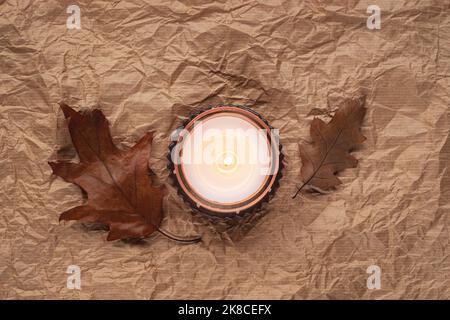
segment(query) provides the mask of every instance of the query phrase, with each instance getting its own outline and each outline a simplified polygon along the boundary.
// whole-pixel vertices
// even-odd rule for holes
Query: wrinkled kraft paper
[[[363,299],[450,298],[449,218],[450,200],[450,4],[446,1],[352,1],[140,1],[76,1],[81,11],[81,29],[66,29],[68,1],[6,1],[0,1],[0,238],[0,298],[115,299],[220,298],[279,299]],[[193,216],[169,183],[166,156],[170,133],[198,108],[223,103],[250,105],[280,131],[286,166],[280,188],[259,220],[224,233],[198,216]],[[58,214],[84,201],[79,188],[51,175],[47,161],[61,158],[77,161],[59,104],[62,100],[78,109],[99,105],[109,120],[114,140],[120,147],[130,146],[149,129],[157,131],[150,163],[159,183],[166,184],[170,192],[165,201],[163,228],[179,235],[204,235],[202,244],[181,245],[156,234],[141,244],[106,241],[106,231],[74,222],[58,223]],[[343,99],[365,93],[368,111],[362,129],[367,141],[354,154],[360,161],[358,167],[338,174],[343,183],[333,192],[323,195],[306,194],[290,199],[299,183],[300,163],[298,142],[309,137],[309,124],[317,113],[325,119]],[[369,30],[366,25],[370,3],[381,7],[381,30]],[[367,268],[373,264],[381,267],[381,289],[367,289]],[[72,264],[81,268],[81,290],[67,288],[68,269]]]

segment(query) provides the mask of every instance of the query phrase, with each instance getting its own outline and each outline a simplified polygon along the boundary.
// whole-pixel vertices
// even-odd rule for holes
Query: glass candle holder
[[[259,114],[249,108],[229,105],[224,105],[211,108],[193,116],[172,135],[172,142],[169,149],[169,168],[181,195],[195,210],[208,215],[220,218],[242,216],[246,213],[253,212],[260,207],[263,202],[268,200],[274,192],[278,184],[277,180],[281,177],[282,157],[281,148],[279,142],[278,130],[273,129]]]

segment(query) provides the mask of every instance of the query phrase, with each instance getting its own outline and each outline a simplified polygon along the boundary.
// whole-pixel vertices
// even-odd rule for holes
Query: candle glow
[[[273,141],[269,127],[252,113],[238,107],[221,107],[202,113],[187,125],[184,130],[177,135],[177,145],[172,151],[172,158],[175,165],[174,172],[182,189],[199,208],[204,208],[214,212],[236,213],[253,205],[263,197],[270,189],[265,189],[273,183],[273,176],[278,171],[279,161],[278,147]]]

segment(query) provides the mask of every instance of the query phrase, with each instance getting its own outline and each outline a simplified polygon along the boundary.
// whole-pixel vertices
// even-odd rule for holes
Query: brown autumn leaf
[[[361,126],[366,110],[364,106],[365,100],[364,96],[345,101],[338,109],[330,122],[326,123],[318,118],[314,118],[311,124],[310,135],[313,143],[302,143],[300,146],[300,155],[302,162],[301,176],[303,184],[297,191],[293,198],[297,196],[301,189],[307,185],[319,190],[326,191],[332,189],[341,183],[336,174],[344,169],[356,167],[358,162],[350,153],[355,147],[365,141],[366,138],[361,134]]]
[[[148,162],[152,140],[152,133],[147,133],[131,148],[127,150],[118,149],[114,144],[110,134],[108,122],[101,111],[97,109],[81,112],[77,112],[65,104],[61,104],[61,108],[67,121],[72,141],[81,162],[75,163],[63,161],[49,162],[54,174],[69,182],[76,184],[87,193],[88,197],[87,203],[64,212],[60,216],[60,220],[75,220],[105,224],[109,226],[108,240],[146,237],[158,229],[162,219],[162,202],[164,194],[164,187],[154,187],[149,173]]]

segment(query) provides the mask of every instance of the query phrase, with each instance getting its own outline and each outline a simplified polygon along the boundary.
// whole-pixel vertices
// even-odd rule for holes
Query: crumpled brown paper
[[[444,1],[346,1],[344,6],[342,1],[201,1],[76,1],[81,10],[81,30],[66,29],[68,1],[6,1],[0,1],[0,209],[0,298],[125,299],[207,298],[290,299],[340,298],[363,299],[450,298],[450,262],[449,258],[450,162],[449,108],[450,104],[450,5]],[[52,176],[47,161],[59,157],[77,160],[58,103],[62,101],[81,109],[99,104],[110,121],[115,143],[127,147],[149,130],[157,130],[151,165],[161,183],[167,184],[166,154],[170,133],[196,108],[221,103],[247,104],[263,115],[280,132],[287,163],[279,191],[260,220],[231,234],[220,232],[199,217],[193,217],[171,187],[165,202],[164,228],[181,235],[203,234],[204,241],[197,245],[180,245],[158,235],[139,245],[121,242],[106,242],[106,233],[75,223],[58,223],[59,213],[83,202],[80,189]],[[319,196],[307,195],[291,200],[299,181],[301,163],[298,152],[298,140],[307,138],[313,112],[331,110],[343,99],[362,93],[366,95],[368,111],[362,131],[368,138],[363,147],[353,154],[360,159],[359,166],[339,174],[343,183],[335,192]],[[381,30],[369,30],[366,26],[368,4],[381,6]],[[366,268],[372,264],[381,267],[381,290],[368,290]],[[78,265],[81,270],[81,291],[66,288],[68,265]]]

